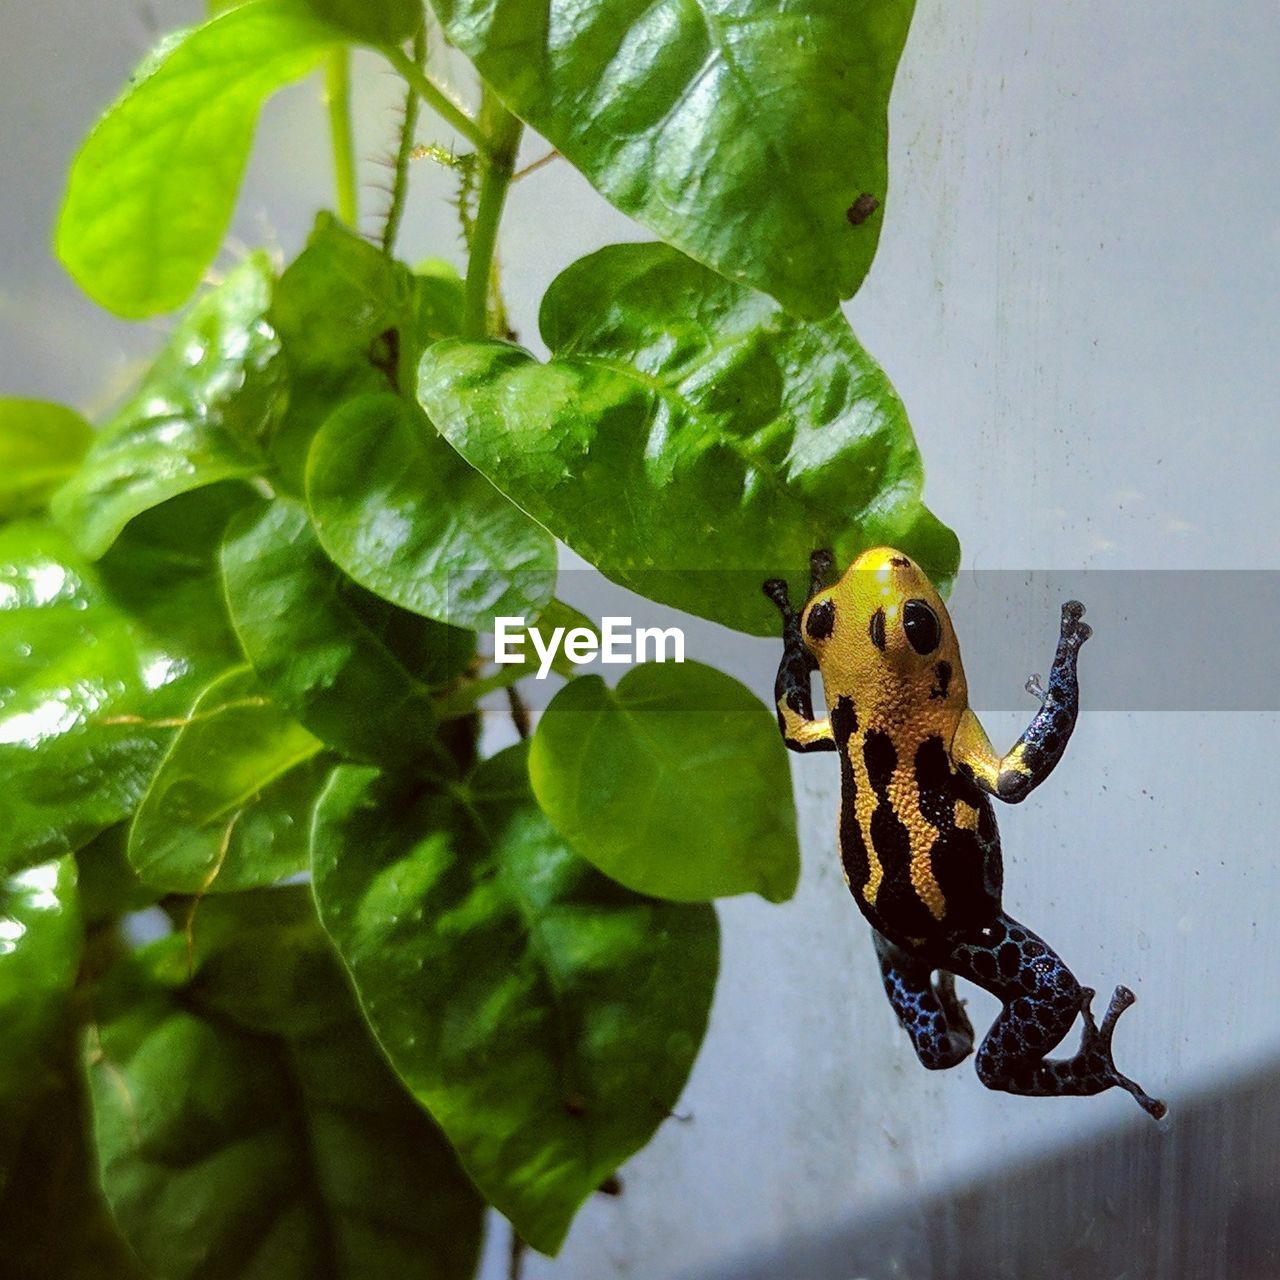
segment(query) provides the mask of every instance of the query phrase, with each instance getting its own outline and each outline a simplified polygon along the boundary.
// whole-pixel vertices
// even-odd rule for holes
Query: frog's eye
[[[911,599],[906,602],[903,608],[903,626],[908,641],[916,652],[922,655],[931,654],[941,643],[941,626],[936,613],[928,603],[919,599]]]
[[[830,598],[816,602],[809,611],[805,624],[806,631],[809,637],[816,640],[824,640],[832,634],[834,628],[836,612],[834,603]]]

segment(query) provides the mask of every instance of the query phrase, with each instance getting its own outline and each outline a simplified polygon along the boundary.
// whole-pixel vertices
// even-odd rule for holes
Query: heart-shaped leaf
[[[150,57],[91,132],[72,165],[56,235],[56,251],[69,272],[96,302],[124,317],[139,317],[175,309],[190,295],[213,260],[230,220],[259,112],[268,95],[309,73],[341,39],[339,33],[290,0],[249,0],[168,42]]]
[[[135,815],[129,838],[128,859],[142,880],[172,893],[228,892],[269,885],[303,869],[306,863],[310,811],[328,770],[321,743],[267,697],[251,670],[244,666],[218,677],[200,696],[157,771]]]
[[[727,674],[697,663],[663,664],[650,662],[631,669],[614,690],[594,675],[573,680],[558,693],[539,720],[530,755],[530,778],[540,806],[571,846],[613,879],[640,893],[689,902],[753,891],[776,903],[791,897],[799,876],[799,855],[788,765],[774,718],[750,691]]]
[[[95,438],[82,466],[53,499],[53,512],[87,555],[97,558],[110,547],[130,520],[174,496],[222,481],[256,475],[267,465],[257,440],[271,420],[282,383],[277,340],[265,318],[274,276],[265,255],[254,254],[197,303],[176,328],[166,348],[142,382],[140,390]]]
[[[323,920],[351,973],[369,1022],[401,1079],[439,1122],[487,1199],[509,1217],[523,1238],[544,1252],[556,1252],[579,1205],[624,1159],[645,1144],[679,1096],[705,1030],[717,970],[717,928],[713,908],[665,903],[639,896],[605,878],[567,849],[531,799],[523,745],[482,762],[460,793],[403,793],[368,769],[342,767],[317,808],[313,837],[313,880]]]
[[[167,937],[116,966],[94,997],[95,1034],[90,1076],[101,1177],[117,1221],[149,1273],[177,1280],[222,1276],[269,1276],[277,1280],[468,1280],[477,1260],[483,1205],[436,1128],[406,1095],[371,1043],[304,887],[204,900],[192,919],[191,938]]]
[[[617,0],[607,5],[558,0],[431,0],[452,43],[471,56],[487,82],[621,209],[688,254],[723,274],[771,293],[797,314],[823,317],[858,288],[875,254],[887,184],[887,105],[914,0],[804,0],[782,6],[770,0],[715,0],[655,5],[646,0]]]
[[[328,555],[353,579],[390,602],[441,622],[481,630],[492,630],[494,616],[535,616],[548,604],[554,590],[556,557],[553,538],[460,457],[415,408],[390,393],[362,397],[343,406],[328,419],[313,442],[307,468],[307,499],[316,531]]]
[[[0,527],[0,775],[4,780],[4,821],[0,826],[0,874],[74,850],[132,813],[174,730],[166,723],[185,712],[203,684],[230,661],[236,645],[225,618],[212,557],[226,512],[223,494],[216,489],[189,495],[150,512],[134,523],[117,548],[95,566],[85,562],[59,530],[34,521]]]
[[[35,400],[0,398],[0,518],[9,518],[39,510],[50,495],[68,479],[80,462],[93,436],[92,428],[77,412],[61,405]]]
[[[402,265],[328,215],[322,212],[302,253],[284,270],[276,289],[269,317],[279,336],[290,379],[286,407],[272,434],[271,452],[283,484],[296,495],[302,494],[306,455],[316,431],[337,406],[358,396],[379,391],[411,391],[418,358],[427,341],[458,332],[456,328],[440,329],[436,305],[449,290],[460,295],[460,281],[432,283],[426,302],[420,290],[423,283]]]
[[[902,403],[840,314],[817,323],[795,320],[766,297],[724,280],[663,245],[621,245],[602,250],[570,267],[553,283],[543,302],[540,327],[553,356],[547,365],[508,343],[445,340],[431,347],[421,363],[419,395],[430,417],[459,452],[537,520],[612,579],[652,598],[753,634],[775,634],[778,614],[760,593],[761,578],[789,573],[800,591],[812,549],[831,546],[843,564],[877,543],[901,547],[945,585],[958,563],[957,539],[921,503],[923,468]]]
[[[406,762],[437,752],[437,716],[430,689],[447,683],[465,669],[475,651],[474,635],[401,610],[355,584],[335,567],[320,548],[304,511],[284,499],[244,512],[231,527],[221,554],[228,599],[240,640],[257,673],[283,705],[325,742],[357,758]]]

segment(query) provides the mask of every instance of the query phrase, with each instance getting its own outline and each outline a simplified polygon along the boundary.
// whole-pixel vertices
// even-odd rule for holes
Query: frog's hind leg
[[[1089,1096],[1116,1086],[1130,1092],[1146,1112],[1159,1120],[1166,1111],[1164,1103],[1147,1095],[1135,1082],[1119,1073],[1112,1058],[1111,1038],[1119,1015],[1135,1001],[1126,987],[1118,987],[1100,1026],[1095,1023],[1090,1006],[1094,992],[1080,985],[1048,943],[1003,913],[991,924],[959,940],[951,955],[953,971],[996,995],[1005,1006],[978,1051],[974,1067],[987,1088],[1031,1096]],[[1085,1024],[1079,1049],[1071,1059],[1045,1059],[1066,1035],[1079,1012]]]
[[[916,959],[875,931],[873,935],[886,993],[922,1064],[929,1070],[945,1069],[958,1065],[973,1051],[973,1029],[956,994],[952,974],[943,972],[934,982],[931,966]]]

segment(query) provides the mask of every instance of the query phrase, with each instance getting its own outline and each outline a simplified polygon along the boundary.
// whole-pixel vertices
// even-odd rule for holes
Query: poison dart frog
[[[1091,633],[1081,603],[1062,605],[1060,635],[1046,690],[1027,685],[1043,699],[1039,711],[1008,754],[998,755],[968,703],[966,681],[951,620],[931,581],[909,557],[888,547],[863,553],[834,586],[825,586],[833,563],[830,552],[814,552],[809,600],[799,612],[791,607],[786,582],[772,579],[763,588],[782,612],[784,649],[774,686],[778,721],[786,745],[797,752],[838,751],[841,774],[839,846],[847,884],[871,926],[886,993],[922,1064],[930,1070],[955,1067],[973,1051],[974,1031],[954,988],[957,975],[995,994],[1004,1007],[976,1053],[976,1072],[986,1087],[1025,1096],[1079,1096],[1122,1087],[1157,1120],[1166,1106],[1118,1071],[1112,1059],[1111,1038],[1119,1016],[1136,999],[1128,987],[1118,986],[1100,1026],[1090,1012],[1094,991],[1083,987],[1049,945],[1002,909],[1002,858],[992,799],[1018,804],[1049,775],[1062,755],[1078,716],[1078,652]],[[1081,1045],[1071,1058],[1047,1059],[1080,1014],[1084,1023]],[[828,714],[815,717],[809,680],[814,669],[821,674]]]

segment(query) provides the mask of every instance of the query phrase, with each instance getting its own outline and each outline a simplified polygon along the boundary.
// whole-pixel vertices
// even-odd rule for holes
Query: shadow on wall
[[[736,1262],[696,1280],[1182,1280],[1273,1280],[1280,1275],[1280,1065],[1273,1066],[1177,1105],[1163,1127],[1136,1123],[1003,1173],[819,1235],[798,1239],[766,1256]]]

